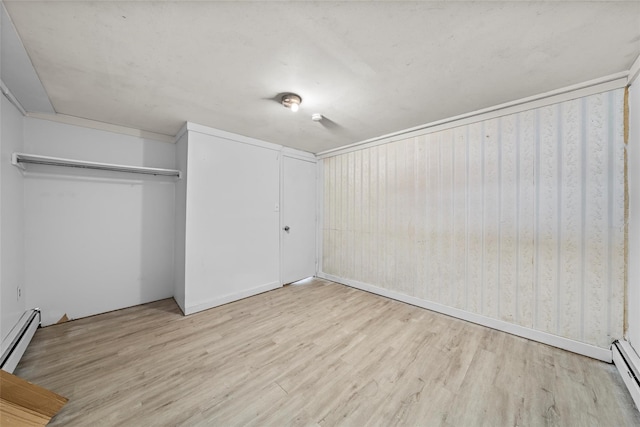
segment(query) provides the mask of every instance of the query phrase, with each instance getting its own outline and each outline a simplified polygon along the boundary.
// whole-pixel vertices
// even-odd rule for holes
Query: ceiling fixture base
[[[293,93],[289,93],[282,96],[281,102],[283,106],[290,109],[295,112],[298,111],[300,105],[302,101],[302,98],[298,95]]]

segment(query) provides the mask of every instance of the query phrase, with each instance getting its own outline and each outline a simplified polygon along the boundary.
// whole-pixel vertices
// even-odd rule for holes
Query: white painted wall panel
[[[280,146],[272,149],[193,131],[188,132],[188,183],[186,190],[185,292],[185,312],[188,314],[272,289],[280,286],[279,226]]]
[[[478,314],[482,313],[483,268],[484,258],[484,243],[483,234],[484,218],[482,214],[482,209],[484,205],[483,194],[483,146],[481,142],[483,137],[483,128],[481,123],[476,123],[468,126],[469,137],[468,144],[468,161],[467,168],[469,177],[468,186],[466,191],[468,203],[467,214],[468,227],[467,240],[468,244],[466,261],[468,266],[467,279],[468,294],[467,299],[467,310]]]
[[[326,158],[324,162],[324,188],[323,273],[360,282],[604,348],[622,335],[624,268],[624,149],[622,133],[623,90],[617,90],[582,98]]]
[[[453,154],[452,161],[453,173],[452,194],[453,216],[452,214],[453,234],[453,245],[452,249],[453,265],[453,278],[452,287],[453,293],[452,306],[462,309],[466,309],[466,299],[467,267],[466,263],[467,217],[467,199],[465,190],[467,183],[467,163],[466,159],[467,143],[467,129],[461,127],[453,130]]]
[[[483,250],[484,256],[483,267],[484,279],[483,296],[481,305],[484,315],[493,318],[500,318],[498,277],[499,273],[499,258],[500,218],[499,214],[500,200],[500,180],[499,173],[500,167],[499,160],[500,150],[498,138],[498,118],[484,122],[484,154],[483,211]]]
[[[189,177],[188,170],[188,133],[186,132],[177,140],[175,145],[176,163],[176,168],[182,172],[182,179],[178,180],[175,185],[175,235],[174,274],[173,297],[183,312],[184,313],[186,309],[185,302],[185,277],[186,272],[185,268],[186,234],[187,185]]]
[[[502,320],[515,323],[517,314],[516,303],[517,281],[517,247],[516,243],[518,230],[516,221],[517,215],[517,151],[518,141],[516,133],[517,129],[516,124],[517,116],[507,116],[501,121],[500,136],[500,179],[501,185],[499,215],[500,221],[499,258],[500,262],[499,269],[499,306]]]
[[[424,221],[414,221],[416,233],[416,254],[414,259],[416,275],[415,282],[413,285],[413,294],[420,298],[426,299],[426,287],[419,284],[426,283],[428,269],[427,236],[427,229]],[[426,141],[424,136],[415,138],[416,150],[415,164],[416,166],[416,216],[424,218],[427,214],[427,206],[426,202],[427,198],[427,176]]]
[[[558,322],[561,333],[566,336],[574,336],[579,334],[580,323],[579,319],[580,271],[580,250],[582,246],[581,231],[581,205],[579,197],[580,192],[581,168],[580,160],[578,156],[580,152],[580,144],[577,114],[578,103],[571,101],[562,105],[559,112],[562,123],[558,135],[564,146],[558,149],[559,171],[559,183],[563,184],[559,191],[558,222],[563,225],[563,230],[564,239],[560,241],[558,252],[562,254],[563,258],[558,260],[560,268],[558,272],[559,282],[563,288],[563,292],[559,296],[558,304],[560,308]]]
[[[517,212],[517,274],[516,305],[515,322],[521,326],[533,328],[535,307],[534,286],[537,271],[534,267],[535,257],[535,214],[536,206],[535,202],[536,140],[536,132],[535,111],[526,111],[516,116],[518,141],[517,145],[518,155],[518,162],[517,166],[518,171],[517,184],[518,199]]]
[[[23,146],[23,118],[21,114],[4,96],[0,95],[0,194],[0,324],[1,340],[0,355],[8,344],[5,340],[26,309],[26,288],[24,284],[24,212],[23,177],[20,170],[11,165],[11,156],[14,151],[21,151]],[[22,287],[22,297],[18,298],[17,287]]]
[[[558,109],[556,105],[541,108],[538,112],[538,136],[539,140],[538,157],[538,174],[537,257],[538,276],[537,287],[537,292],[534,298],[537,304],[536,317],[537,322],[534,326],[548,332],[557,330],[558,308],[554,302],[558,295],[557,291],[559,284],[558,278],[559,272],[558,265],[561,261],[558,246],[562,241],[559,237],[559,226],[557,217],[562,188],[559,181],[559,157],[563,147],[558,140]]]
[[[628,288],[628,281],[626,267],[628,261],[626,257],[625,238],[625,224],[628,219],[625,215],[625,170],[628,160],[621,162],[617,159],[625,159],[624,128],[624,95],[621,90],[618,95],[609,97],[610,109],[612,115],[610,119],[614,125],[609,127],[609,141],[617,141],[609,146],[610,155],[609,160],[609,167],[612,172],[610,176],[609,186],[612,190],[610,205],[610,246],[609,261],[610,265],[609,274],[609,301],[625,301]],[[624,325],[624,310],[617,310],[609,307],[608,313],[609,317],[608,333],[610,337],[620,338],[617,329],[620,325]],[[616,286],[621,282],[625,286]]]
[[[628,321],[627,339],[640,356],[640,168],[631,165],[640,165],[640,79],[636,78],[629,89],[629,130],[628,153],[629,217],[628,235],[629,239],[628,268],[628,296],[627,305]]]

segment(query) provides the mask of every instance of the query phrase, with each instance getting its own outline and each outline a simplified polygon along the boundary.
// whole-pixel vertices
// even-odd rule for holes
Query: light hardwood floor
[[[69,398],[69,402],[52,421],[51,425],[86,426],[152,426],[168,425],[201,426],[377,425],[442,426],[613,426],[640,426],[640,417],[613,365],[598,361],[317,278],[308,284],[290,286],[183,318],[174,301],[170,299],[39,329],[15,374]]]

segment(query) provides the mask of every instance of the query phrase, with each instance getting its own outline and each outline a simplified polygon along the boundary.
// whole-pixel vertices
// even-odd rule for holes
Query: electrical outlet
[[[21,297],[21,288],[19,285],[17,288],[17,300],[20,301]]]

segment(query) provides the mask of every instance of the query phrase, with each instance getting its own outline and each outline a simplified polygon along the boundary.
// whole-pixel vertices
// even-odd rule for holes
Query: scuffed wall
[[[624,270],[624,184],[623,89],[621,89],[326,158],[323,162],[324,189],[322,273],[357,281],[605,348],[622,335]]]

